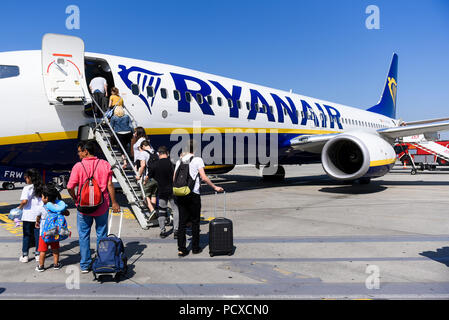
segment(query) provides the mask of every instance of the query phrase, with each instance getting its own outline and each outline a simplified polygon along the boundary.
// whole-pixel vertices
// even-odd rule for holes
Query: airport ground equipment
[[[233,245],[233,224],[231,220],[226,218],[226,193],[223,191],[224,203],[223,217],[217,217],[216,211],[217,207],[217,193],[216,191],[214,202],[214,218],[209,224],[209,253],[211,257],[222,254],[232,255],[234,246]]]
[[[421,170],[427,170],[434,171],[438,165],[449,165],[449,141],[429,141],[422,135],[404,138],[404,142],[398,143],[395,147],[398,158],[403,164],[412,164],[412,174],[416,174],[417,166]]]
[[[148,229],[149,227],[158,225],[157,219],[150,220],[150,212],[146,203],[145,195],[141,181],[136,180],[137,173],[130,158],[125,149],[120,142],[111,125],[107,117],[97,118],[94,113],[95,126],[87,128],[88,132],[87,136],[96,140],[107,160],[110,164],[115,177],[127,199],[131,207],[132,211],[140,225],[144,229]],[[128,164],[124,169],[122,163],[122,155],[124,156]],[[92,99],[99,109],[104,114],[104,113],[98,105],[96,101]]]

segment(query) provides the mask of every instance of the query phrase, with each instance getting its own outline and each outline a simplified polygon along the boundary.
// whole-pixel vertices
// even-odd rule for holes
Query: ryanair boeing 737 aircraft
[[[267,166],[258,158],[231,148],[232,155],[226,152],[225,137],[231,134],[235,137],[253,132],[258,140],[268,141],[275,135],[275,150],[264,150],[268,154],[277,154],[275,175],[284,176],[283,165],[321,162],[326,173],[334,179],[367,182],[372,178],[383,176],[393,167],[396,157],[393,146],[395,138],[449,129],[449,123],[436,119],[404,124],[396,118],[396,103],[398,79],[398,56],[394,53],[380,101],[375,105],[365,110],[223,77],[170,65],[102,54],[84,52],[84,43],[79,37],[47,34],[43,37],[42,50],[8,52],[0,53],[0,94],[3,113],[0,119],[0,181],[17,181],[23,179],[23,170],[33,167],[43,170],[47,178],[71,169],[77,158],[76,149],[79,129],[94,121],[87,110],[92,101],[88,87],[89,81],[98,74],[107,80],[108,88],[117,87],[129,111],[139,126],[144,127],[154,147],[164,145],[172,148],[178,141],[171,138],[175,129],[189,134],[210,132],[220,135],[224,149],[221,154],[216,150],[210,154],[218,161],[205,163],[228,171],[240,160],[260,166],[263,174],[268,176]],[[247,148],[254,144],[249,137],[241,139]],[[203,153],[209,141],[203,137]]]

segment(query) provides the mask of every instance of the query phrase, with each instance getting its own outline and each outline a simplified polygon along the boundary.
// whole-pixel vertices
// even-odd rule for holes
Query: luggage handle
[[[123,210],[120,210],[120,223],[119,227],[118,238],[120,238],[122,226],[123,214]],[[110,218],[108,226],[108,237],[111,234],[110,231],[111,230],[113,214],[115,212],[111,212],[110,214]]]
[[[214,204],[215,202],[214,207],[214,217],[217,217],[216,211],[217,207],[217,196],[218,192],[215,191]],[[224,198],[224,202],[223,217],[224,219],[226,216],[226,193],[227,192],[223,191]]]

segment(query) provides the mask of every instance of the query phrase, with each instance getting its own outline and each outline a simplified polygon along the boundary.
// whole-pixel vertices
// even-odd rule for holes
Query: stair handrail
[[[112,127],[108,118],[105,113],[100,107],[91,94],[92,100],[96,105],[103,115],[103,117],[98,121],[94,110],[93,109],[94,120],[96,125],[93,131],[100,129],[104,135],[105,131],[102,125],[103,120],[106,123],[117,142],[123,154],[126,158],[136,177],[137,176],[137,172],[134,167],[126,151],[121,143]],[[112,147],[112,144],[109,139],[106,135],[106,138],[116,161],[119,165],[119,169],[124,177],[127,181],[130,186],[132,185],[128,178],[115,153]],[[142,200],[145,201],[145,194],[142,183],[137,182],[140,188],[142,193]],[[139,196],[135,192],[135,190],[131,187],[131,189],[136,199],[139,199]]]

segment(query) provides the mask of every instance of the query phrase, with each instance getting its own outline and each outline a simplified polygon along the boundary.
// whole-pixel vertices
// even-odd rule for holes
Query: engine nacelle
[[[377,135],[364,132],[353,132],[339,135],[333,138],[326,143],[322,151],[322,164],[325,171],[330,177],[339,180],[353,180],[368,177],[373,178],[382,176],[389,172],[393,166],[396,160],[396,154],[392,146],[386,141]]]

